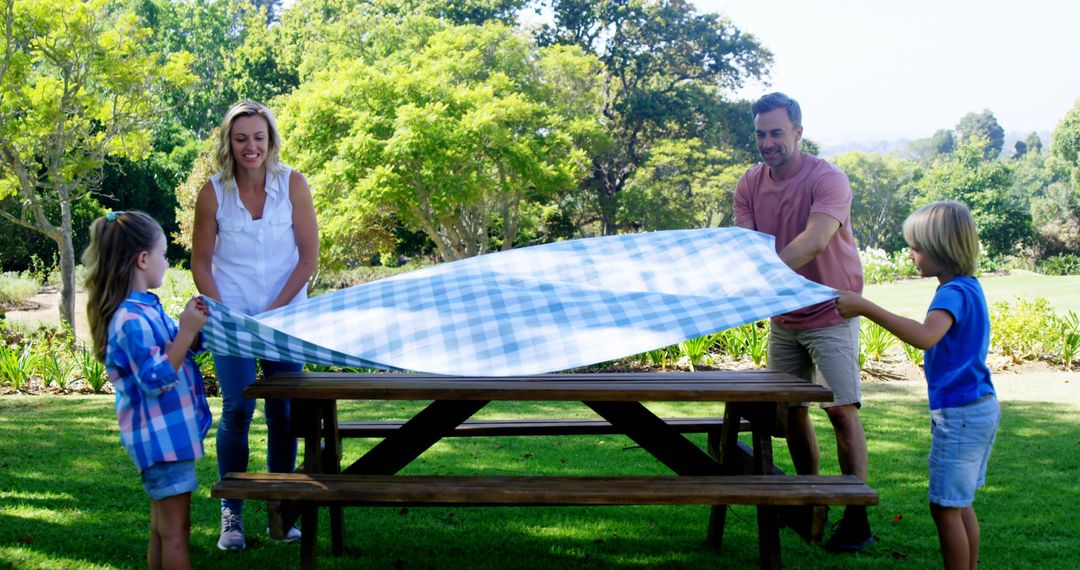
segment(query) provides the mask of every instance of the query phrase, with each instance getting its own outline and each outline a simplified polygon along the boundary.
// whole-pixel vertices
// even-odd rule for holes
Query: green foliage
[[[747,356],[755,366],[762,367],[766,365],[768,351],[769,321],[763,320],[733,328],[718,333],[714,343],[721,348],[724,353],[737,360]]]
[[[1039,272],[1047,275],[1080,275],[1080,254],[1059,254],[1043,260],[1039,263]]]
[[[183,51],[164,55],[146,49],[152,31],[141,25],[136,14],[109,0],[41,0],[21,3],[16,11],[9,2],[1,14],[6,30],[3,63],[0,67],[0,149],[0,200],[13,195],[18,196],[16,212],[0,209],[0,217],[49,237],[57,244],[63,280],[62,317],[69,324],[73,319],[75,249],[73,243],[72,209],[97,189],[102,166],[108,159],[144,157],[151,146],[149,127],[159,108],[154,94],[168,84],[185,85],[194,78],[189,72],[191,55]]]
[[[731,226],[732,198],[737,179],[750,165],[737,164],[731,154],[714,147],[705,147],[700,139],[668,140],[655,142],[647,160],[628,181],[619,202],[617,225],[622,228],[644,231]]]
[[[1080,98],[1078,98],[1071,109],[1065,115],[1055,128],[1052,134],[1050,154],[1070,166],[1075,174],[1080,167]],[[1074,174],[1074,184],[1080,181]]]
[[[916,366],[922,366],[924,362],[924,358],[925,354],[923,350],[901,341],[899,343],[909,360]]]
[[[590,81],[598,64],[575,49],[559,46],[541,49],[502,25],[448,27],[427,37],[422,48],[393,51],[377,62],[351,58],[320,74],[283,99],[281,128],[290,141],[285,158],[310,177],[326,250],[354,261],[393,249],[392,241],[349,252],[343,248],[363,246],[356,237],[375,237],[388,215],[429,236],[445,260],[453,260],[484,252],[493,220],[500,219],[504,249],[515,243],[522,203],[548,200],[574,189],[587,164],[585,155],[577,145],[594,137],[598,129],[597,85]]]
[[[540,30],[540,43],[575,45],[601,59],[604,73],[596,82],[604,85],[604,114],[609,144],[594,147],[591,153],[592,173],[588,186],[591,193],[590,212],[604,234],[615,233],[621,193],[634,171],[649,160],[652,145],[660,141],[701,139],[705,149],[718,148],[731,152],[737,162],[748,161],[754,153],[751,117],[745,102],[731,101],[725,96],[741,87],[747,80],[763,78],[772,62],[771,54],[751,35],[739,30],[731,21],[716,14],[698,14],[690,2],[665,2],[655,0],[583,2],[579,0],[556,0],[550,4],[554,19]]]
[[[71,383],[78,365],[70,351],[65,347],[56,347],[52,349],[39,354],[39,369],[43,387],[48,388],[54,383],[60,390],[67,390]]]
[[[961,141],[965,141],[974,137],[984,139],[983,158],[988,161],[997,158],[1000,154],[1004,144],[1004,129],[998,124],[995,115],[987,108],[981,113],[969,113],[962,118],[956,128],[957,138]]]
[[[198,294],[190,271],[182,269],[170,268],[165,274],[162,285],[153,291],[159,298],[166,314],[174,318],[178,318],[189,300]]]
[[[861,324],[860,331],[860,351],[859,360],[861,366],[866,360],[881,361],[885,355],[899,340],[882,326],[866,318],[860,320]]]
[[[986,161],[983,157],[983,144],[976,140],[968,140],[961,143],[954,155],[935,163],[917,183],[919,194],[915,207],[939,200],[955,200],[966,204],[971,210],[987,253],[992,256],[1008,255],[1031,238],[1031,217],[1027,197],[1010,194],[1010,173],[1008,164],[1000,161]]]
[[[694,372],[696,364],[708,363],[710,361],[709,350],[713,343],[713,339],[712,334],[700,337],[681,342],[677,346],[680,358],[685,358],[689,369]]]
[[[108,381],[105,365],[95,357],[93,350],[88,345],[80,348],[76,351],[75,358],[81,379],[85,386],[95,393],[100,393]]]
[[[359,285],[403,273],[427,267],[431,263],[421,260],[412,260],[403,266],[390,267],[381,265],[369,266],[363,266],[348,270],[321,272],[318,279],[314,285],[312,295]]]
[[[1046,299],[1025,300],[1017,298],[1014,303],[1003,301],[995,303],[990,307],[991,333],[991,351],[1009,358],[1014,362],[1035,359],[1045,354],[1057,354],[1061,327],[1052,307]]]
[[[6,385],[17,392],[28,386],[31,378],[31,372],[37,365],[37,356],[28,345],[17,345],[0,344],[0,385]]]
[[[0,274],[0,310],[2,310],[2,305],[23,301],[31,297],[39,291],[41,284],[27,273],[16,273],[11,272]]]
[[[867,248],[859,251],[859,255],[864,277],[864,283],[868,284],[885,283],[899,279],[918,278],[918,271],[908,258],[907,250],[899,250],[890,255],[881,249]]]
[[[1080,317],[1075,312],[1070,310],[1065,315],[1058,318],[1060,341],[1061,346],[1060,351],[1060,358],[1062,363],[1066,370],[1071,370],[1072,365],[1080,351]]]
[[[850,152],[835,158],[834,162],[847,176],[852,187],[851,229],[861,248],[878,248],[893,252],[906,247],[901,230],[903,220],[913,209],[916,193],[914,182],[920,174],[916,163],[881,154],[860,152]]]

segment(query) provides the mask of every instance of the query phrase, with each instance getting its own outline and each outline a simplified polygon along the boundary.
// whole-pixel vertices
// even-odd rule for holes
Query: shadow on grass
[[[318,551],[322,568],[639,568],[754,567],[758,564],[755,509],[736,506],[729,517],[723,553],[703,547],[709,509],[695,506],[664,507],[635,506],[588,508],[346,508],[346,554],[336,559],[330,553],[327,512],[321,513]],[[0,397],[0,564],[20,568],[104,567],[142,568],[149,521],[148,504],[132,464],[119,444],[110,397]],[[1008,401],[986,483],[975,504],[982,524],[982,561],[989,567],[1071,567],[1079,524],[1071,515],[1080,487],[1076,474],[1080,471],[1080,419],[1070,406]],[[926,455],[929,445],[928,414],[924,400],[898,395],[871,400],[861,411],[870,446],[870,484],[881,494],[881,504],[869,511],[879,545],[858,556],[834,556],[783,531],[783,561],[788,568],[937,567],[940,563],[936,534],[926,503]],[[665,474],[669,471],[621,436],[461,438],[440,443],[407,469],[410,474]],[[265,570],[298,566],[298,546],[275,544],[265,538],[265,507],[250,502],[246,511],[249,549],[241,553],[222,553],[215,548],[218,508],[208,491],[216,477],[212,432],[207,440],[208,456],[198,463],[200,487],[192,501],[192,557],[195,568],[240,564]],[[590,416],[579,405],[497,406],[485,416]],[[342,417],[403,418],[421,404],[356,403],[344,407]],[[822,447],[822,473],[837,473],[834,438],[822,411],[812,413]],[[253,423],[251,468],[261,470],[265,460],[265,428],[260,416]],[[374,442],[349,441],[346,450],[347,460],[355,458]],[[775,440],[777,464],[792,471],[782,440]],[[719,411],[675,406],[662,412],[703,415]]]

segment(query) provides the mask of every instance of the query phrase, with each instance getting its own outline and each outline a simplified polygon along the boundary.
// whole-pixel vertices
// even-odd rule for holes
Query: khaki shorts
[[[858,361],[859,347],[859,318],[853,318],[837,324],[817,329],[800,330],[785,328],[771,322],[768,350],[768,368],[788,373],[828,387],[834,392],[834,402],[821,403],[822,407],[849,404],[861,405],[860,368]]]

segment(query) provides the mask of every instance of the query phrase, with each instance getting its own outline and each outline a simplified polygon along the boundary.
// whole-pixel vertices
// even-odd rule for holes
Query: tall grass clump
[[[103,388],[108,381],[105,365],[97,359],[93,351],[90,347],[82,347],[77,351],[76,361],[82,380],[87,387],[96,393],[102,392]]]
[[[27,273],[6,272],[0,275],[0,305],[21,302],[33,296],[40,290],[40,283]]]
[[[897,344],[898,340],[895,336],[882,326],[868,319],[860,319],[861,323],[860,334],[860,366],[868,360],[880,361],[889,350]]]
[[[1067,370],[1071,371],[1072,362],[1075,360],[1080,350],[1080,317],[1075,312],[1070,310],[1064,315],[1058,317],[1059,335],[1060,348],[1059,353],[1063,367]]]
[[[29,386],[32,371],[36,366],[36,356],[29,346],[0,344],[0,384],[8,386],[14,390],[19,391]]]

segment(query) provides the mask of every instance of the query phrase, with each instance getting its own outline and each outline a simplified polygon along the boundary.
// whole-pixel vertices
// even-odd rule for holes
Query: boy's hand
[[[186,305],[179,319],[180,328],[193,334],[196,333],[203,328],[209,316],[209,309],[205,302],[200,298],[192,298]]]
[[[835,290],[832,292],[841,296],[836,300],[839,313],[845,318],[850,318],[862,315],[865,304],[865,299],[860,295],[851,291]]]

